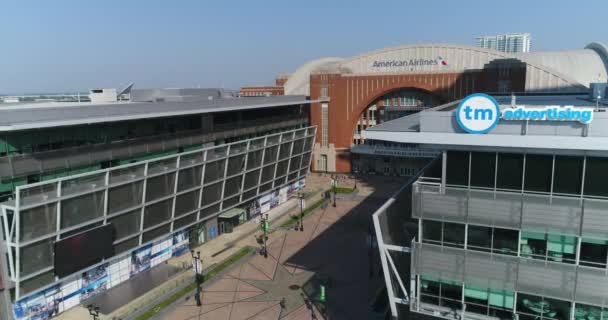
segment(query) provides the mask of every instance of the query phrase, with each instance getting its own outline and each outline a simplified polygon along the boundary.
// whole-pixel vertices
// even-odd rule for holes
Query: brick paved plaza
[[[193,297],[162,314],[160,318],[170,320],[225,320],[326,319],[324,311],[325,305],[318,301],[320,284],[326,285],[327,309],[330,319],[368,319],[371,301],[383,283],[376,249],[369,250],[366,240],[372,212],[401,185],[398,179],[372,178],[373,182],[359,181],[359,194],[338,196],[336,208],[330,204],[319,209],[305,219],[303,231],[279,229],[270,235],[268,259],[257,253],[219,278],[203,286],[202,307],[197,307]],[[373,269],[370,279],[370,263]]]

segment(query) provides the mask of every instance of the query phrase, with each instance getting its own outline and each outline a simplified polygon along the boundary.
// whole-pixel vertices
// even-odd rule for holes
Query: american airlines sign
[[[435,59],[426,59],[422,58],[418,59],[392,60],[377,60],[373,62],[372,67],[376,68],[395,67],[413,67],[424,66],[447,65],[446,60],[439,56]]]

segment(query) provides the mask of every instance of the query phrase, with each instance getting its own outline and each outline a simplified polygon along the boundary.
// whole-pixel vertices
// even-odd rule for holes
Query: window
[[[567,263],[575,263],[576,255],[577,239],[573,236],[559,235],[522,231],[521,236],[521,256],[526,257],[530,257],[536,259]]]
[[[560,156],[555,156],[555,167],[554,174],[553,193],[580,194],[582,182],[583,159],[582,157]]]
[[[423,241],[428,243],[441,244],[442,240],[442,222],[429,220],[423,220]]]
[[[322,140],[322,146],[328,146],[328,104],[323,102],[322,107]]]
[[[469,152],[452,151],[448,151],[447,156],[447,171],[446,176],[447,184],[454,185],[464,186],[468,186],[469,166]]]
[[[514,305],[514,293],[504,291],[492,290],[485,288],[465,285],[464,297],[466,306],[466,311],[494,317],[501,319],[507,319],[511,320],[513,318],[512,314]]]
[[[537,319],[537,320],[552,319],[566,320],[571,318],[570,317],[571,302],[554,299],[538,296],[530,295],[522,293],[518,293],[517,298],[517,311],[520,320]]]
[[[605,181],[608,181],[608,158],[587,157],[585,171],[585,184],[584,191],[585,195],[600,196],[608,196],[608,186]]]
[[[323,97],[328,97],[328,88],[327,86],[323,86],[322,88],[321,86],[321,92],[320,96]]]
[[[608,309],[590,305],[576,303],[575,310],[575,319],[578,320],[592,319],[603,320],[608,320]]]
[[[551,188],[552,174],[553,160],[552,156],[527,154],[526,156],[525,173],[525,191],[551,192]]]
[[[431,277],[421,276],[420,291],[420,298],[422,302],[447,307],[451,309],[458,310],[462,310],[461,296],[462,298],[462,284],[455,282]]]
[[[502,189],[521,190],[522,185],[523,165],[523,154],[513,154],[499,153],[498,158],[497,179],[496,186],[498,189]]]
[[[490,252],[492,247],[492,228],[472,225],[468,226],[467,248],[470,249],[479,251]]]
[[[464,244],[465,225],[461,224],[435,221],[429,220],[423,220],[423,242],[440,245],[463,248]]]
[[[470,225],[468,226],[467,249],[511,255],[517,255],[517,248],[519,232],[516,230]]]
[[[602,240],[586,238],[581,239],[580,260],[580,264],[593,267],[606,268],[607,264],[608,256],[608,240]]]
[[[496,153],[472,152],[471,155],[471,176],[470,183],[472,187],[494,188],[495,173],[496,161]]]

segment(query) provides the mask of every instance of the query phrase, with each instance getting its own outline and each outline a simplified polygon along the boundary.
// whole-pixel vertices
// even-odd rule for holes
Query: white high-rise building
[[[476,46],[483,48],[493,49],[504,52],[529,52],[530,50],[531,35],[528,33],[510,33],[512,34],[507,34],[488,36],[476,37]]]

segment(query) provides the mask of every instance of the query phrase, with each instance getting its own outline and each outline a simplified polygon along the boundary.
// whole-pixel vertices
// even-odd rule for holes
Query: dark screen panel
[[[447,184],[464,186],[468,186],[469,174],[469,152],[453,151],[447,151],[447,172],[446,176],[447,180]]]
[[[502,189],[506,189],[521,190],[522,186],[523,164],[523,154],[518,154],[498,153],[497,183],[497,188]]]
[[[530,154],[526,155],[525,174],[525,190],[528,191],[550,192],[551,188],[553,160],[553,157],[548,155],[541,155]]]
[[[113,244],[115,237],[115,230],[113,224],[108,224],[101,227],[90,230],[55,242],[54,247],[54,272],[57,277],[62,278],[108,258],[112,257],[114,253]]]
[[[553,192],[557,193],[574,194],[580,194],[581,190],[583,165],[583,157],[563,156],[556,156],[555,159],[554,181],[553,186]]]
[[[471,152],[471,172],[470,185],[476,187],[494,188],[495,171],[496,161],[496,153],[480,152]]]
[[[608,180],[608,158],[588,157],[585,172],[585,184],[584,191],[585,195],[604,196],[608,196],[608,186],[606,183]]]

